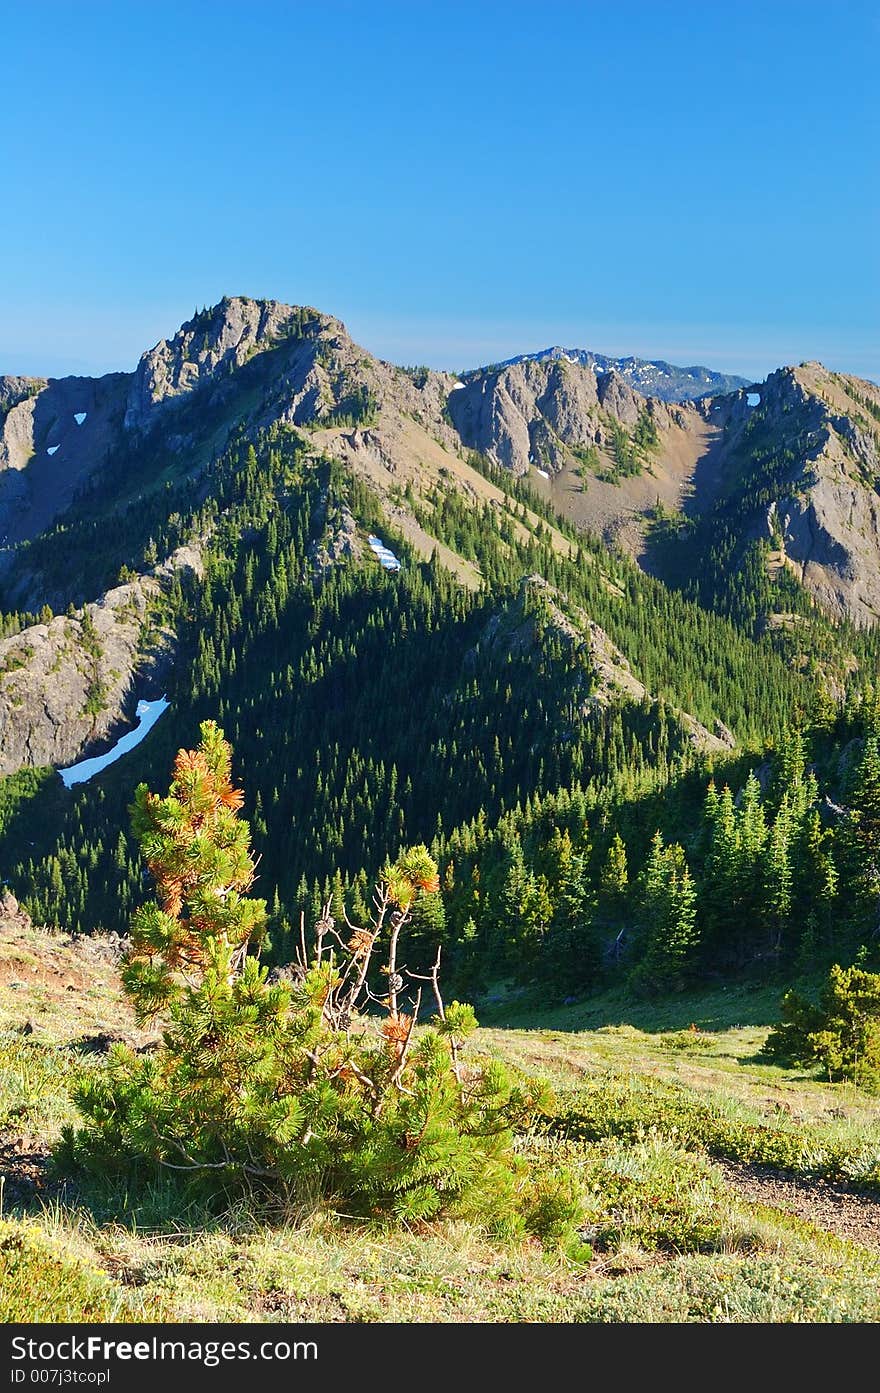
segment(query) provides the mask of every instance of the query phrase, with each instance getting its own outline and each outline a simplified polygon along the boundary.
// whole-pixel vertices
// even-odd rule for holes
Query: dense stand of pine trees
[[[839,712],[818,700],[809,673],[796,672],[735,613],[723,619],[558,522],[519,484],[474,461],[504,487],[508,504],[477,506],[444,485],[409,501],[426,529],[480,567],[480,591],[465,590],[433,560],[421,563],[389,528],[369,490],[293,432],[276,426],[254,445],[239,436],[199,480],[170,481],[101,548],[84,509],[54,541],[53,574],[92,542],[91,574],[102,576],[117,563],[129,529],[159,556],[190,536],[210,536],[205,580],[174,580],[160,613],[180,633],[180,652],[169,690],[173,708],[142,746],[90,784],[68,792],[52,772],[28,771],[0,783],[0,850],[6,875],[37,920],[80,930],[123,927],[146,887],[127,829],[126,807],[137,781],[170,765],[177,746],[193,743],[200,720],[217,718],[233,746],[260,857],[260,889],[271,905],[274,954],[285,957],[301,911],[311,916],[328,896],[361,917],[376,868],[406,842],[429,841],[442,867],[442,892],[419,909],[414,952],[443,937],[457,978],[474,990],[501,976],[548,983],[562,995],[587,990],[605,977],[626,973],[642,991],[677,985],[695,974],[730,972],[768,959],[792,969],[852,950],[867,931],[874,891],[860,868],[871,836],[876,706],[861,698]],[[523,577],[537,573],[605,628],[658,702],[591,704],[592,672],[583,652],[549,623]],[[338,526],[346,508],[365,531],[379,531],[405,563],[389,576],[368,555],[356,563],[321,565],[320,545]],[[718,769],[711,787],[675,708],[733,729],[747,754]],[[766,742],[778,747],[772,777],[748,775]],[[807,752],[795,722],[813,705],[814,748]],[[829,815],[821,797],[828,788],[858,814]],[[526,644],[503,640],[531,625]]]

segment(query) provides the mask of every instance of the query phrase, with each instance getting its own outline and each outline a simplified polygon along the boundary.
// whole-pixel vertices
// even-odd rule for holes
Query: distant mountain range
[[[636,357],[612,357],[586,349],[553,346],[532,353],[518,355],[498,365],[504,367],[527,361],[543,362],[562,358],[587,368],[597,374],[615,372],[640,394],[671,402],[695,400],[708,395],[719,395],[739,390],[749,385],[748,379],[733,375],[720,373],[699,365],[681,367],[662,360],[646,360]]]

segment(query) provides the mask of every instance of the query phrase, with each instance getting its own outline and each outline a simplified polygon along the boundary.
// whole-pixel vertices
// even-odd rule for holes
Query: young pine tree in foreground
[[[536,1088],[514,1084],[499,1061],[466,1059],[466,1042],[477,1025],[470,1005],[442,1002],[438,957],[427,976],[407,972],[401,938],[421,898],[437,891],[437,868],[423,845],[403,852],[386,868],[375,889],[372,913],[363,924],[339,923],[325,907],[310,949],[303,931],[295,961],[281,980],[270,982],[255,953],[266,922],[265,904],[249,895],[255,874],[247,824],[238,817],[243,797],[231,781],[231,750],[215,723],[205,722],[198,750],[178,752],[167,798],[138,787],[133,810],[133,826],[156,887],[157,900],[136,912],[122,980],[141,1021],[162,1020],[163,1038],[152,1054],[116,1049],[106,1069],[83,1079],[77,1092],[82,1125],[64,1133],[61,1161],[104,1172],[174,1173],[211,1195],[259,1191],[288,1205],[327,1201],[347,1212],[416,1220],[454,1209],[515,1230],[529,1222],[559,1238],[577,1214],[576,1187],[567,1175],[532,1176],[514,1150],[514,1135],[542,1105]],[[422,1003],[431,996],[436,1011],[429,1026],[416,1028]]]

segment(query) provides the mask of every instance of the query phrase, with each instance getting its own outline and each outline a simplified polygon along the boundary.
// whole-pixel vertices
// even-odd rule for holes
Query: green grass
[[[773,1213],[737,1202],[709,1162],[655,1135],[638,1142],[608,1140],[589,1146],[551,1140],[542,1143],[578,1166],[586,1190],[583,1252],[579,1262],[530,1242],[503,1244],[465,1223],[434,1224],[414,1231],[354,1223],[318,1212],[298,1222],[262,1223],[245,1208],[216,1216],[175,1207],[173,1189],[134,1196],[113,1216],[86,1202],[50,1207],[0,1227],[0,1268],[7,1320],[34,1308],[42,1319],[229,1321],[451,1321],[876,1320],[880,1314],[880,1257]]]
[[[83,1065],[71,1052],[32,1044],[29,1040],[13,1034],[0,1034],[0,1135],[14,1129],[20,1135],[45,1139],[53,1135],[62,1121],[70,1116],[70,1087]]]
[[[658,1128],[684,1145],[724,1159],[774,1166],[792,1174],[852,1180],[880,1192],[880,1103],[852,1085],[832,1084],[804,1068],[784,1068],[762,1059],[759,1052],[779,1011],[779,990],[741,986],[648,1003],[628,1003],[620,993],[540,1014],[529,1029],[492,1027],[481,1032],[482,1044],[518,1066],[542,1072],[553,1080],[559,1093],[560,1126],[587,1137],[611,1135],[635,1137],[644,1129]],[[508,1007],[503,1018],[513,1026],[521,1020]]]
[[[612,1137],[635,1145],[652,1132],[673,1140],[684,1148],[751,1165],[766,1166],[783,1173],[857,1182],[862,1187],[880,1195],[880,1139],[865,1136],[860,1142],[818,1132],[815,1127],[787,1120],[777,1123],[759,1117],[735,1100],[696,1096],[681,1085],[625,1075],[597,1076],[584,1087],[564,1095],[552,1128],[559,1136],[588,1142]]]
[[[47,1233],[41,1224],[0,1220],[0,1323],[26,1320],[38,1322],[109,1321],[140,1321],[170,1319],[154,1293],[133,1294],[109,1278],[95,1263],[94,1250],[78,1251],[69,1233]]]
[[[15,1186],[16,1168],[29,1150],[37,1168],[70,1112],[69,1087],[81,1070],[101,1065],[77,1047],[83,997],[91,1020],[110,1029],[123,1018],[111,971],[100,963],[80,992],[41,996],[39,983],[2,994],[4,1030],[0,1030],[0,1174],[7,1173],[0,1222],[0,1318],[57,1320],[338,1321],[829,1322],[880,1319],[880,1254],[739,1195],[715,1164],[716,1156],[770,1164],[798,1175],[850,1176],[877,1185],[880,1153],[880,1109],[869,1096],[754,1059],[778,1003],[774,992],[723,991],[633,1008],[616,996],[533,1019],[531,1029],[491,1027],[480,1031],[478,1045],[554,1080],[558,1100],[544,1132],[521,1141],[537,1161],[561,1162],[577,1176],[584,1196],[579,1248],[558,1252],[531,1240],[503,1241],[464,1221],[432,1223],[409,1229],[360,1223],[320,1211],[267,1217],[245,1204],[219,1214],[183,1201],[175,1183],[57,1186],[50,1176],[35,1198]],[[24,1037],[14,1027],[34,1009],[40,1001],[39,1030]],[[39,947],[34,937],[16,950],[25,957]]]
[[[702,990],[645,1001],[635,1000],[623,990],[612,990],[576,1003],[545,1008],[538,999],[510,997],[481,1012],[484,1024],[529,1029],[539,1026],[575,1032],[619,1025],[631,1026],[649,1034],[663,1033],[696,1025],[703,1031],[724,1032],[747,1025],[766,1027],[778,1016],[782,987],[758,987],[749,983],[737,983],[730,986]]]

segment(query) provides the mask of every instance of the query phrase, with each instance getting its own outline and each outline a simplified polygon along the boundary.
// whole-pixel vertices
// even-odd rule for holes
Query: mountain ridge
[[[0,379],[0,574],[16,571],[15,548],[47,531],[112,462],[161,435],[167,472],[197,474],[216,454],[236,421],[253,431],[277,422],[309,431],[382,484],[384,474],[417,472],[418,457],[439,450],[460,460],[470,449],[518,475],[530,474],[572,523],[600,533],[646,563],[646,524],[655,503],[675,512],[706,514],[730,490],[744,466],[736,445],[755,400],[758,418],[767,422],[767,394],[776,401],[778,374],[769,375],[763,398],[760,384],[696,401],[671,402],[641,394],[619,370],[599,371],[554,350],[455,378],[452,374],[404,369],[375,358],[351,339],[341,321],[315,309],[227,296],[143,354],[134,372],[96,378]],[[867,623],[880,614],[880,596],[871,576],[875,552],[880,560],[880,524],[870,496],[880,469],[877,460],[880,389],[865,381],[806,365],[780,370],[799,384],[769,424],[793,461],[774,504],[785,537],[784,565],[801,566],[800,580],[830,611]],[[214,422],[198,440],[179,414],[198,397],[199,412]],[[818,408],[827,447],[816,456],[803,420]],[[38,587],[21,581],[8,592],[39,609]],[[751,519],[742,537],[767,536],[768,526]],[[809,528],[835,545],[816,546]]]
[[[5,544],[0,560],[5,605],[30,611],[100,604],[120,585],[140,576],[153,594],[152,572],[190,543],[179,508],[168,514],[163,491],[178,491],[183,500],[211,499],[218,462],[233,439],[259,444],[267,432],[291,432],[311,469],[330,458],[370,490],[381,511],[375,527],[390,527],[424,563],[434,557],[466,590],[479,594],[488,582],[484,564],[443,516],[453,505],[493,513],[522,545],[541,526],[559,559],[572,555],[574,534],[597,535],[667,583],[694,587],[712,572],[710,541],[725,529],[732,537],[723,585],[757,546],[769,586],[779,576],[837,617],[870,624],[880,612],[880,507],[876,502],[880,390],[812,363],[780,370],[761,385],[695,401],[671,402],[641,395],[617,370],[602,372],[564,356],[530,357],[465,376],[402,368],[373,357],[353,341],[341,321],[312,308],[227,296],[144,353],[134,372],[95,379],[0,379],[0,518]],[[139,638],[111,668],[115,707],[92,729],[82,718],[82,680],[71,671],[70,731],[58,735],[22,697],[31,649],[45,654],[46,635],[29,637],[8,640],[10,670],[0,674],[1,747],[11,752],[3,767],[40,762],[36,751],[60,751],[67,761],[126,719],[143,656]],[[343,525],[312,543],[312,571],[363,560],[363,537],[349,508]],[[546,511],[544,522],[532,504],[516,519],[493,471],[528,485]],[[668,529],[665,554],[652,545],[652,518],[660,509],[681,521]],[[129,517],[136,541],[116,540],[105,524]],[[69,631],[56,624],[58,641],[44,666],[62,662]],[[717,598],[705,589],[693,592],[710,611]],[[564,516],[575,534],[560,532],[552,517]]]

